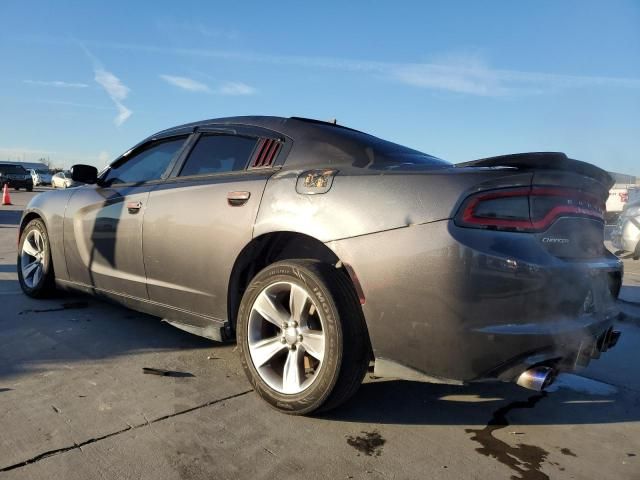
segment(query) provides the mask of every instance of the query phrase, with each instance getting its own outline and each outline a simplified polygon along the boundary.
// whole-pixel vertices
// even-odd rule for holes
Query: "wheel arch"
[[[43,215],[36,211],[33,210],[26,213],[21,220],[19,227],[18,238],[18,242],[21,237],[24,230],[29,223],[30,222],[35,219],[40,219],[45,225],[48,232],[48,226],[46,221]]]
[[[353,270],[344,265],[334,251],[321,241],[313,237],[302,233],[290,231],[278,231],[263,234],[253,239],[245,246],[236,259],[229,280],[227,307],[229,324],[234,331],[241,300],[246,288],[257,273],[269,265],[278,261],[296,259],[314,259],[333,265],[344,273],[356,292],[360,296],[357,279]]]

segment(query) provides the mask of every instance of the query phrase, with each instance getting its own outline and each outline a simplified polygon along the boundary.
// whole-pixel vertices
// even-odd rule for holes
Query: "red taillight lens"
[[[594,196],[578,190],[553,187],[532,187],[526,188],[507,189],[477,193],[467,198],[460,209],[455,221],[460,226],[491,229],[529,232],[544,231],[558,218],[562,216],[574,216],[591,218],[602,220],[604,213],[604,202]]]

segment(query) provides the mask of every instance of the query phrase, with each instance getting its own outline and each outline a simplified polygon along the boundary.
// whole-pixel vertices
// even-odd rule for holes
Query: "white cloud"
[[[103,87],[113,101],[121,101],[125,100],[130,90],[130,89],[123,84],[120,79],[110,72],[106,71],[101,67],[99,67],[94,70],[95,76],[95,81]]]
[[[326,69],[367,74],[388,79],[395,82],[414,87],[483,96],[495,96],[541,94],[563,89],[594,88],[602,87],[640,89],[640,78],[611,77],[583,75],[569,75],[543,72],[500,69],[491,66],[478,55],[464,56],[447,56],[435,59],[431,62],[415,63],[404,63],[382,62],[344,58],[256,54],[236,51],[183,48],[170,48],[151,45],[129,44],[107,42],[95,44],[107,48],[165,55],[190,56],[260,64],[284,65],[317,69]]]
[[[256,93],[256,88],[241,82],[227,82],[222,84],[213,91],[208,85],[188,77],[161,74],[159,77],[169,84],[188,91],[195,92],[213,93],[221,95],[237,96],[244,95],[252,95]]]
[[[132,115],[132,111],[125,106],[122,102],[126,99],[130,91],[128,87],[122,83],[120,79],[112,73],[106,70],[97,63],[94,67],[94,78],[97,83],[102,86],[105,91],[109,96],[117,108],[118,114],[114,119],[115,126],[120,126]]]
[[[244,83],[240,82],[227,82],[222,85],[216,92],[222,95],[252,95],[256,93],[256,89]]]
[[[93,63],[94,76],[94,80],[103,88],[114,104],[118,112],[117,116],[113,119],[116,126],[120,126],[134,113],[122,103],[127,97],[130,91],[128,87],[122,83],[120,79],[110,71],[106,70],[98,58],[93,55],[84,44],[79,43],[79,46]]]
[[[45,86],[63,88],[87,88],[88,86],[87,84],[78,82],[53,81],[30,80],[28,79],[23,81],[26,84],[40,86]]]
[[[118,126],[122,125],[132,114],[133,112],[121,103],[116,101],[115,103],[118,111],[118,114],[114,120],[114,123]]]
[[[184,90],[196,92],[210,92],[209,87],[205,84],[195,80],[187,77],[167,75],[161,74],[160,77],[161,78],[168,83]]]

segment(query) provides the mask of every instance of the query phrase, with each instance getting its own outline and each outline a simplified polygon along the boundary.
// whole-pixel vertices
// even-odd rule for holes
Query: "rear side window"
[[[244,170],[256,144],[256,139],[245,137],[229,135],[207,135],[200,138],[187,159],[179,175],[182,176],[203,175],[235,171]]]
[[[106,185],[111,185],[123,183],[136,183],[150,181],[160,179],[162,175],[167,169],[171,162],[178,153],[185,142],[186,136],[165,141],[153,143],[145,148],[124,159],[111,167],[102,182]]]

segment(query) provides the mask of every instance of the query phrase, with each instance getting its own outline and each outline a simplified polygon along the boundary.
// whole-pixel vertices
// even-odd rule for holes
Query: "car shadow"
[[[640,392],[630,392],[610,386],[611,390],[607,395],[590,393],[561,388],[553,392],[535,392],[507,383],[478,383],[461,386],[442,385],[396,380],[365,382],[356,395],[346,405],[318,417],[328,421],[385,424],[414,425],[484,425],[493,420],[493,424],[552,425],[589,424],[603,424],[621,422],[640,421],[640,408],[629,409],[630,403],[637,403]],[[502,419],[496,424],[496,416],[504,417],[506,413],[511,413],[508,421]],[[522,409],[529,410],[535,406],[535,414]]]
[[[163,322],[159,318],[137,312],[88,296],[61,292],[52,298],[34,301],[21,293],[18,280],[0,280],[0,298],[9,314],[0,314],[0,380],[25,373],[32,374],[47,370],[54,364],[66,364],[75,362],[96,361],[150,351],[203,350],[220,346],[224,348],[228,346],[184,332]],[[186,377],[192,375],[186,372],[174,372],[172,376]],[[16,265],[1,265],[15,272]]]

